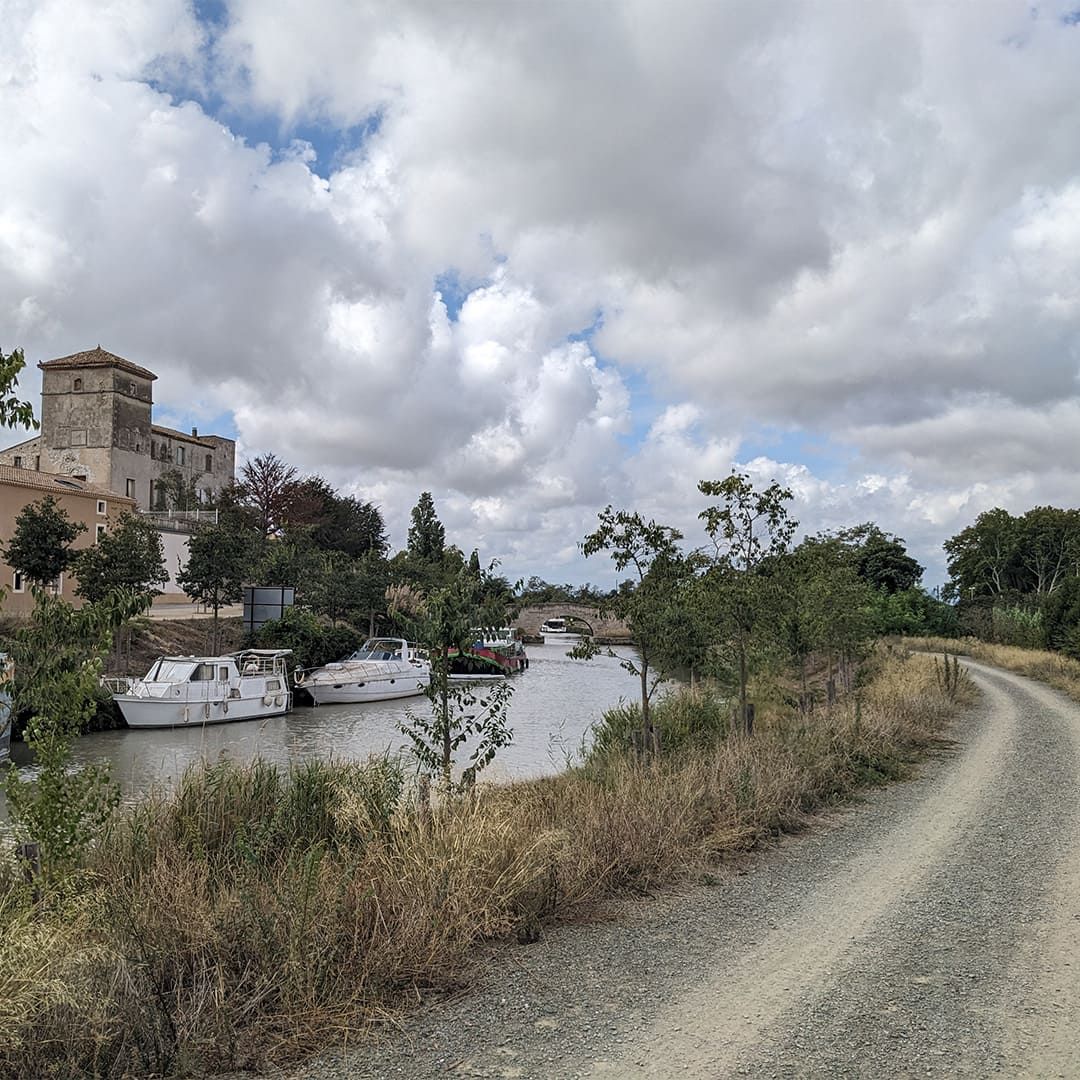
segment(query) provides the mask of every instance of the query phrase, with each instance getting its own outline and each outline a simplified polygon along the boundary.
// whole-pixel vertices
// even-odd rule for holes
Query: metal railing
[[[205,509],[201,510],[141,510],[140,515],[156,527],[160,529],[175,531],[191,531],[200,524],[218,524],[219,511],[215,509]]]

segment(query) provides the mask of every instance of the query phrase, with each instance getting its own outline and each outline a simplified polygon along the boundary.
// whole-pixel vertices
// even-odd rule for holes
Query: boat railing
[[[283,654],[271,655],[252,653],[238,653],[236,657],[237,666],[241,676],[285,674],[285,658]]]
[[[103,676],[100,681],[103,688],[111,694],[126,694],[130,693],[132,684],[135,680],[135,677],[129,676]]]

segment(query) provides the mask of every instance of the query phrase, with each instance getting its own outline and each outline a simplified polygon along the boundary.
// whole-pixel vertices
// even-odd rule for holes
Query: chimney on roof
[[[192,427],[191,432],[192,437],[197,437],[198,435],[198,430],[196,427]]]

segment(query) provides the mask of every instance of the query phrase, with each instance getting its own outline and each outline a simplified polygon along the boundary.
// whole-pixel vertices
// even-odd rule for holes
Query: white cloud
[[[1080,29],[1062,22],[1063,7],[1011,5],[660,5],[652,2],[569,5],[380,5],[342,0],[232,0],[222,29],[199,26],[186,2],[12,0],[0,28],[8,72],[0,80],[0,140],[7,161],[0,204],[0,321],[36,361],[100,343],[158,371],[157,397],[174,410],[210,416],[233,410],[245,450],[270,450],[382,504],[398,544],[419,490],[433,490],[450,531],[521,572],[587,578],[575,545],[608,501],[695,529],[698,479],[721,476],[739,462],[763,482],[775,475],[797,493],[798,515],[809,529],[879,517],[931,559],[942,539],[996,500],[1017,510],[1035,501],[1076,502],[1066,465],[1080,446],[1080,255],[1080,67],[1074,60]],[[743,440],[766,424],[851,447],[851,460],[838,466],[751,456]],[[434,283],[449,270],[476,284],[452,321]],[[367,130],[360,147],[321,157],[316,132]],[[219,121],[183,98],[183,90],[225,103]],[[276,130],[278,150],[237,133]]]

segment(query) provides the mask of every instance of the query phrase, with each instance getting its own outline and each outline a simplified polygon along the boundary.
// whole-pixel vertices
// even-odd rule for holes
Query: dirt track
[[[540,944],[508,951],[473,995],[428,1009],[382,1046],[335,1054],[290,1075],[310,1080],[349,1077],[718,1077],[1080,1076],[1080,708],[1030,680],[969,663],[983,696],[983,705],[957,727],[959,751],[927,766],[919,779],[875,793],[863,804],[762,856],[741,874],[722,877],[719,884],[637,904],[611,923],[555,930]]]

